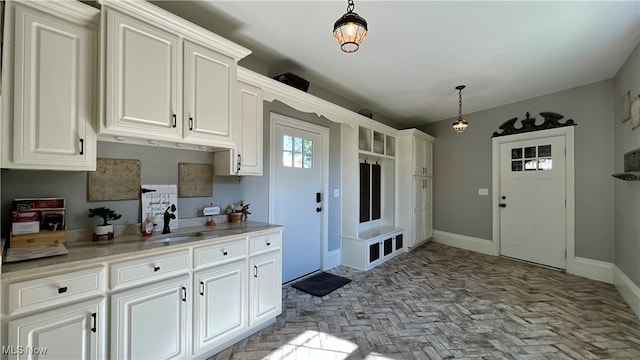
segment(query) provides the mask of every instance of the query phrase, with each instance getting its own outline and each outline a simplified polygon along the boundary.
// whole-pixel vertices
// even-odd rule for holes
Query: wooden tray
[[[17,247],[36,246],[45,245],[62,244],[66,243],[66,230],[53,231],[45,230],[37,233],[25,234],[10,234],[10,240],[9,247]]]

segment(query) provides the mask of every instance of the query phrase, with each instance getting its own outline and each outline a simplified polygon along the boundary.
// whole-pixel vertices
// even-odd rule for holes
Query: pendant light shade
[[[347,12],[335,22],[333,34],[335,39],[339,42],[342,50],[347,53],[351,53],[357,51],[359,48],[360,42],[367,36],[367,22],[356,13],[353,12],[354,6],[353,0],[349,0],[348,3]]]
[[[462,117],[462,98],[461,91],[467,86],[463,85],[460,85],[455,88],[459,91],[459,112],[457,120],[453,123],[453,128],[456,132],[460,133],[464,131],[468,126],[468,124],[466,120]]]

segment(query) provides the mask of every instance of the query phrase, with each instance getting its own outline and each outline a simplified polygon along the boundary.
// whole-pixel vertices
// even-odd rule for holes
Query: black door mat
[[[324,272],[300,281],[293,284],[292,287],[315,296],[320,297],[324,296],[341,287],[350,282],[352,280],[340,276]]]

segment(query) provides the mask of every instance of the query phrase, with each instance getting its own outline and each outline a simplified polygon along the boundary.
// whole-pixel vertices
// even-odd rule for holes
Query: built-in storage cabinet
[[[358,148],[360,152],[381,155],[385,155],[391,157],[395,157],[395,137],[381,132],[370,129],[366,127],[360,126],[358,129]]]
[[[6,6],[2,74],[2,168],[69,170],[95,170],[96,158],[96,137],[94,123],[96,114],[97,76],[98,10],[78,2],[20,2],[8,1]]]
[[[388,260],[405,251],[403,241],[403,237],[402,228],[382,227],[374,231],[364,232],[361,233],[361,238],[353,239],[343,238],[342,243],[342,264],[351,267],[362,270],[368,270]]]
[[[75,359],[82,360],[107,358],[105,351],[105,333],[106,325],[105,297],[95,299],[38,313],[34,315],[17,318],[8,322],[8,347],[3,347],[3,351],[15,351],[15,354],[7,354],[3,352],[3,358],[7,355],[27,355],[26,351],[30,351],[28,358]],[[23,358],[20,356],[10,356],[10,358]],[[20,353],[21,348],[25,353]]]
[[[168,280],[164,280],[114,293],[111,297],[111,350],[109,359],[155,359],[184,358],[188,357],[187,336],[188,331],[191,299],[189,297],[189,280],[187,274]]]
[[[198,242],[194,244],[175,245],[138,255],[129,253],[119,260],[102,261],[96,259],[97,264],[91,267],[69,263],[70,269],[38,277],[34,269],[24,270],[24,274],[12,273],[7,277],[3,273],[0,342],[13,350],[26,347],[47,348],[47,358],[66,359],[136,359],[207,358],[231,345],[273,323],[282,310],[281,227]]]
[[[261,176],[263,172],[263,101],[261,89],[245,82],[238,81],[239,101],[239,109],[236,123],[237,129],[236,145],[234,149],[219,151],[214,153],[214,171],[216,175],[224,175],[222,176],[235,175],[239,176],[252,175]]]
[[[434,138],[416,129],[400,130],[398,137],[398,194],[396,210],[397,225],[405,228],[406,244],[408,248],[413,248],[423,243],[432,237],[433,232],[432,225],[432,173],[432,147]]]
[[[177,144],[174,146],[195,145],[207,150],[226,148],[234,148],[236,138],[234,120],[237,97],[236,91],[237,61],[247,55],[249,51],[194,25],[147,2],[106,2],[102,4],[103,46],[105,55],[103,75],[104,103],[100,124],[100,138],[104,140],[131,141],[150,140],[152,145]]]

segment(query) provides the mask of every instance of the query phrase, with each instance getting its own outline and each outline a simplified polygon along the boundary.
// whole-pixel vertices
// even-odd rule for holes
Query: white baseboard
[[[439,243],[472,251],[490,255],[494,255],[494,245],[492,241],[484,239],[436,230],[434,229],[432,241]]]
[[[613,266],[613,282],[615,286],[619,292],[637,316],[640,318],[640,288],[632,281],[628,277],[625,273],[616,266]]]
[[[590,279],[604,282],[612,284],[614,276],[613,271],[614,265],[611,263],[579,257],[575,257],[572,265],[567,267],[567,272],[571,274]]]
[[[325,254],[325,257],[323,258],[323,262],[322,271],[326,271],[341,265],[341,249],[336,249],[334,250],[329,252]]]

